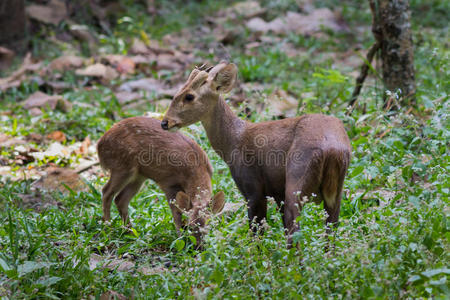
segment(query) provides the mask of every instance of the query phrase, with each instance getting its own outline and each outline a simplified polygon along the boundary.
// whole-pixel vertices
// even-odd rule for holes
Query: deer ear
[[[224,207],[225,203],[225,196],[223,191],[219,191],[212,199],[211,208],[211,212],[212,210],[213,214],[217,214],[221,212]]]
[[[189,82],[195,78],[196,76],[200,71],[200,70],[196,68],[196,69],[193,70],[190,74],[187,81]]]
[[[219,93],[228,93],[233,87],[235,83],[237,75],[238,70],[235,64],[231,63],[229,63],[219,71],[218,71],[213,80],[215,91]]]
[[[178,209],[182,212],[183,212],[187,211],[191,209],[191,202],[188,195],[182,191],[179,191],[176,195],[176,205]]]

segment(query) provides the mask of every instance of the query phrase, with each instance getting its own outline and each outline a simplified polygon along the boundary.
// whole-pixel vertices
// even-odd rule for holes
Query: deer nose
[[[164,120],[161,122],[161,126],[163,130],[168,130],[169,128],[168,120]]]

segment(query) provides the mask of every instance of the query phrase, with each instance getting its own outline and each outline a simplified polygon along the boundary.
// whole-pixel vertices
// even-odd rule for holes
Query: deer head
[[[225,197],[223,191],[219,192],[210,199],[210,201],[206,202],[201,199],[195,199],[199,201],[193,201],[187,194],[181,191],[176,194],[175,203],[176,214],[182,215],[186,218],[175,218],[175,220],[181,220],[181,224],[175,224],[178,229],[180,228],[189,229],[197,241],[197,247],[201,246],[202,242],[202,237],[204,233],[206,224],[212,215],[220,213],[225,205]],[[197,197],[207,196],[205,195],[197,195]]]
[[[232,88],[236,80],[237,74],[237,66],[231,63],[222,62],[213,67],[202,66],[193,70],[189,76],[187,81],[184,86],[180,89],[174,97],[172,102],[161,123],[162,128],[166,130],[175,130],[203,120],[208,114],[217,102],[220,94],[229,92]]]

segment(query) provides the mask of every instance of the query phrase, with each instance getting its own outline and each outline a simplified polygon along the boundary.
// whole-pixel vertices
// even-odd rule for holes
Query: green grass
[[[303,113],[322,112],[335,115],[343,120],[352,142],[353,156],[345,186],[339,226],[331,236],[325,236],[323,207],[313,204],[306,205],[299,218],[300,230],[293,236],[299,248],[287,249],[280,215],[274,201],[269,201],[268,228],[263,236],[255,237],[250,233],[245,208],[213,219],[204,251],[195,250],[188,231],[178,237],[164,194],[150,181],[131,202],[130,213],[135,232],[129,233],[123,226],[113,204],[111,225],[101,223],[101,189],[107,179],[98,177],[89,182],[89,191],[50,195],[60,204],[38,211],[21,206],[21,194],[32,194],[31,181],[0,181],[0,293],[4,299],[28,299],[45,298],[62,299],[99,298],[102,293],[112,290],[137,299],[167,298],[238,299],[270,298],[283,299],[396,299],[424,298],[445,299],[449,297],[450,262],[449,159],[448,143],[449,139],[449,55],[445,29],[437,23],[445,2],[412,1],[413,14],[422,16],[414,25],[417,90],[417,107],[410,111],[408,106],[394,112],[383,111],[381,84],[378,79],[364,88],[353,114],[348,117],[346,107],[355,82],[345,71],[333,68],[330,60],[314,62],[308,57],[290,58],[275,45],[261,48],[256,55],[243,54],[241,40],[228,47],[234,62],[238,63],[240,81],[262,83],[267,93],[278,87],[298,95],[304,106]],[[32,117],[19,103],[40,88],[35,83],[25,82],[19,87],[0,94],[0,110],[13,112],[0,115],[1,132],[19,137],[32,133],[47,134],[55,130],[63,130],[68,138],[67,144],[82,140],[88,135],[95,141],[119,119],[155,110],[150,102],[139,109],[125,110],[115,101],[110,88],[98,84],[88,91],[69,71],[62,79],[74,86],[62,95],[75,105],[70,112],[46,111],[41,117]],[[158,1],[163,14],[153,19],[147,18],[141,5],[125,1],[128,10],[126,16],[136,21],[120,23],[114,30],[114,35],[104,37],[102,44],[113,53],[127,51],[128,37],[139,36],[142,29],[158,40],[165,34],[201,24],[204,17],[223,7],[223,2],[207,0],[203,3]],[[198,142],[208,153],[214,168],[213,189],[225,191],[227,202],[243,201],[225,164],[213,151],[203,129],[189,128],[183,131]],[[347,50],[339,41],[369,45],[373,42],[371,35],[361,36],[351,35],[314,38],[287,36],[284,40],[315,53]],[[94,254],[130,259],[137,265],[128,272],[105,268],[89,269],[89,259]],[[343,14],[350,24],[370,26],[370,13],[367,7],[357,10],[345,0]],[[273,14],[295,8],[294,1],[270,1]],[[45,54],[44,41],[37,38],[35,46],[38,55],[49,60],[62,49],[57,49]],[[163,268],[163,272],[145,275],[138,271],[142,268]],[[251,121],[270,120],[273,116],[253,113]],[[200,58],[212,58],[211,54],[201,49],[193,49]],[[2,157],[14,157],[14,149],[2,148]],[[414,9],[426,5],[436,8],[425,13]],[[336,5],[337,1],[318,1],[317,6]],[[45,162],[31,162],[29,166],[38,167]],[[325,252],[324,247],[332,243],[331,251]],[[241,38],[250,38],[250,33],[243,32]]]

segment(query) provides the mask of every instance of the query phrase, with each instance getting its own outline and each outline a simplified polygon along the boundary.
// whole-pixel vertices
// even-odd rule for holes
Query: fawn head
[[[162,128],[166,130],[175,130],[192,124],[205,118],[217,102],[220,94],[229,92],[232,88],[236,80],[237,72],[236,64],[223,62],[213,67],[202,66],[194,69],[189,76],[187,81],[174,97],[168,110],[165,115],[161,124]]]
[[[223,191],[219,192],[211,198],[206,202],[201,199],[196,199],[199,201],[193,201],[187,194],[180,190],[176,195],[175,201],[176,213],[185,216],[184,218],[180,218],[182,224],[176,224],[177,228],[189,229],[194,237],[196,238],[197,244],[197,248],[202,246],[202,237],[205,231],[206,225],[212,214],[217,214],[221,212],[225,204],[225,197]],[[207,195],[200,194],[195,197],[200,198]]]

